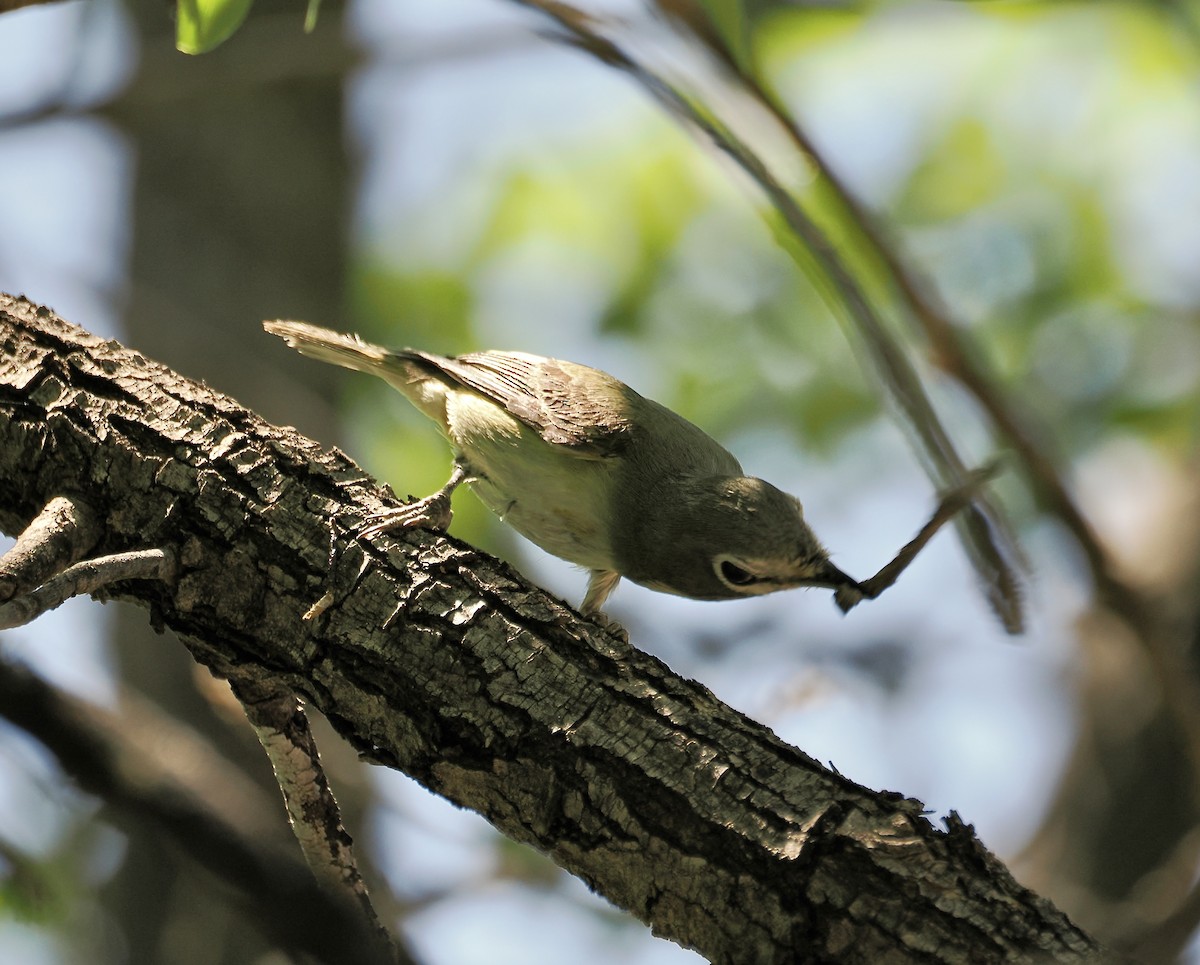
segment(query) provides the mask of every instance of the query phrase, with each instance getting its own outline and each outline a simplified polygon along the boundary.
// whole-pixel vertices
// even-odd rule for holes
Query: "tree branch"
[[[38,515],[19,535],[14,545],[0,560],[0,605],[41,585],[47,578],[61,572],[89,552],[99,539],[101,534],[93,513],[86,505],[77,500],[63,496],[56,496],[48,502]]]
[[[113,583],[135,579],[171,580],[176,570],[173,554],[159,549],[149,549],[115,554],[74,564],[35,589],[14,598],[0,607],[0,629],[8,629],[26,624],[45,612],[55,609],[71,597],[88,594],[94,594]]]
[[[319,708],[365,759],[397,768],[459,805],[478,811],[512,839],[533,845],[665,936],[718,961],[940,962],[1096,961],[1099,947],[1047,902],[1025,889],[956,821],[943,833],[926,821],[919,802],[863,788],[832,772],[649,657],[587,622],[502,564],[455,540],[423,530],[344,546],[331,573],[327,538],[391,502],[347,457],[265,422],[219,394],[115,344],[97,339],[21,299],[0,297],[0,527],[15,532],[69,482],[82,492],[102,524],[101,555],[152,545],[173,548],[182,567],[177,581],[118,583],[119,596],[151,609],[151,619],[175,629],[197,659],[219,673],[289,690]],[[303,613],[328,591],[329,605],[308,623]]]
[[[243,687],[235,681],[235,692],[270,762],[284,798],[290,824],[311,871],[322,885],[334,891],[342,891],[357,903],[383,948],[391,949],[391,937],[379,920],[354,857],[351,837],[343,825],[338,805],[327,780],[303,705],[293,694],[273,689],[263,691],[261,682],[246,682]],[[406,965],[413,960],[398,947],[394,952],[398,965]]]

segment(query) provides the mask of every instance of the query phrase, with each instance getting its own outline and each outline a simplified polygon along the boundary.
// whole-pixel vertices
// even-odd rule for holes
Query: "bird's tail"
[[[421,411],[434,421],[447,433],[446,395],[449,382],[438,364],[440,357],[410,350],[390,350],[355,337],[302,322],[286,320],[268,320],[263,323],[265,330],[282,338],[290,347],[309,357],[380,377],[403,394]]]
[[[282,338],[292,348],[304,355],[321,361],[372,374],[379,375],[390,369],[403,369],[403,363],[396,353],[362,340],[354,335],[347,335],[299,321],[283,320],[269,320],[262,323],[265,330]]]

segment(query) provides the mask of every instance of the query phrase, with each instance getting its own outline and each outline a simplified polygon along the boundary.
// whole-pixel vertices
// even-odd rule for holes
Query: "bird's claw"
[[[596,611],[585,615],[586,618],[599,626],[609,633],[616,637],[624,644],[629,644],[629,635],[627,630],[618,622],[601,611]]]
[[[367,517],[355,533],[356,538],[363,539],[384,533],[413,528],[423,528],[441,531],[448,530],[453,515],[449,494],[440,492],[414,502]]]

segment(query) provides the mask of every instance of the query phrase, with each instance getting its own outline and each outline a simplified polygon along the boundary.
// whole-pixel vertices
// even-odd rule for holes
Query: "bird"
[[[800,587],[833,588],[840,605],[858,600],[859,584],[836,566],[807,523],[800,500],[759,478],[746,475],[735,457],[698,426],[604,372],[581,364],[515,351],[482,351],[450,357],[412,349],[388,349],[349,335],[300,321],[270,320],[263,327],[305,356],[383,378],[437,425],[453,452],[453,470],[447,483],[432,495],[371,518],[358,534],[360,538],[416,526],[445,531],[451,520],[450,494],[464,482],[498,518],[547,552],[586,569],[590,573],[580,613],[606,621],[602,608],[622,578],[650,589],[697,600],[733,600]]]

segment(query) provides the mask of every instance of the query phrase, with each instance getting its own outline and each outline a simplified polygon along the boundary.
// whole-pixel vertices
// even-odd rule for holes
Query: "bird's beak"
[[[830,561],[826,560],[818,572],[805,581],[808,585],[826,587],[837,590],[844,587],[859,588],[859,582],[843,572]]]

